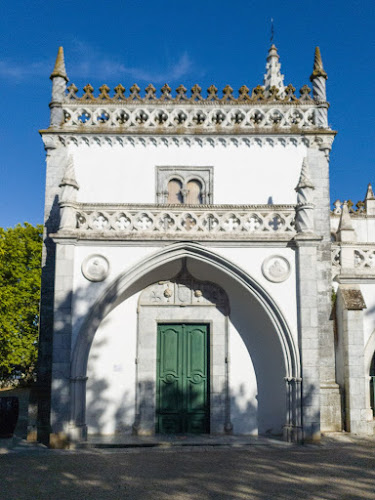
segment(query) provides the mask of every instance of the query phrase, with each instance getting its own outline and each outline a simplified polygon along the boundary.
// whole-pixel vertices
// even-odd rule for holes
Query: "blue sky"
[[[0,78],[2,118],[0,122],[0,171],[1,175],[0,204],[0,226],[7,227],[26,221],[35,224],[43,221],[45,154],[38,130],[49,126],[50,77],[59,45],[63,45],[68,76],[80,89],[89,81],[96,89],[105,82],[112,88],[121,82],[127,89],[135,82],[143,89],[151,82],[159,89],[166,81],[174,89],[182,82],[188,89],[196,82],[205,90],[212,82],[221,90],[228,83],[236,90],[243,84],[252,87],[262,83],[270,35],[270,18],[275,22],[275,42],[278,48],[286,84],[291,83],[298,89],[305,83],[309,84],[315,46],[320,45],[325,69],[328,74],[327,91],[330,104],[329,123],[338,132],[331,155],[331,199],[351,199],[355,202],[364,198],[368,181],[375,183],[375,128],[373,122],[375,114],[375,0],[316,0],[312,2],[276,1],[215,0],[180,2],[175,0],[129,1],[14,0],[5,2],[0,0]]]

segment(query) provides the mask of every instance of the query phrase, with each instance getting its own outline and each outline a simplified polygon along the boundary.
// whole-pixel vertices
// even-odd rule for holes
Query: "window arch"
[[[191,205],[208,204],[213,203],[212,189],[213,185],[213,167],[156,167],[156,174],[157,188],[156,199],[157,203],[168,204],[187,204]]]
[[[183,185],[181,181],[177,179],[173,178],[168,183],[167,189],[168,191],[168,198],[167,203],[170,204],[179,204],[183,203],[183,198],[182,193]]]

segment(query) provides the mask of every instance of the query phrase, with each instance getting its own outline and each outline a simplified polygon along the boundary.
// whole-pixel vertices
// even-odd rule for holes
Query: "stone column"
[[[340,284],[337,295],[336,310],[338,330],[338,353],[337,357],[338,369],[344,388],[345,420],[346,430],[355,434],[366,435],[373,431],[372,423],[373,415],[366,396],[368,391],[368,376],[366,376],[364,358],[364,340],[363,311],[366,307],[359,285],[346,285]]]
[[[46,180],[45,197],[43,245],[42,258],[41,298],[40,311],[39,338],[37,373],[37,384],[32,390],[36,392],[32,396],[37,402],[38,410],[37,425],[38,429],[37,436],[38,441],[48,445],[50,430],[50,393],[54,310],[53,306],[54,298],[55,258],[55,244],[49,236],[49,234],[57,232],[60,222],[60,212],[58,202],[60,191],[59,183],[62,179],[67,160],[65,147],[63,147],[56,136],[47,133],[42,135],[46,153]]]
[[[318,320],[319,328],[318,332],[320,349],[320,373],[321,389],[320,393],[321,413],[321,432],[341,431],[342,425],[340,388],[336,381],[335,362],[335,346],[332,313],[332,278],[331,255],[329,175],[329,155],[334,135],[333,133],[316,136],[316,142],[307,151],[307,158],[312,182],[315,186],[314,195],[314,223],[315,233],[321,238],[317,248],[317,261],[316,268],[318,303]]]
[[[312,235],[306,235],[302,233],[295,236],[296,251],[297,306],[298,312],[299,343],[302,369],[302,431],[304,441],[315,441],[320,439],[320,378],[319,373],[320,357],[319,352],[318,303],[317,280],[317,247],[320,240]]]
[[[70,362],[71,354],[72,328],[72,307],[73,285],[74,261],[74,253],[75,247],[72,245],[58,244],[56,246],[55,296],[54,303],[54,323],[53,342],[52,365],[52,376],[51,387],[52,391],[51,404],[51,429],[53,434],[68,433],[69,424],[71,416],[71,404],[70,381],[71,366]]]

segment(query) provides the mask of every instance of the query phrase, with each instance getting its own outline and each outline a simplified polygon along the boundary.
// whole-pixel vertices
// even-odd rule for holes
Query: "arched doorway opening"
[[[250,433],[251,429],[243,423],[250,419],[255,431],[261,434],[276,434],[283,431],[291,440],[300,427],[300,369],[298,352],[288,327],[272,298],[250,277],[232,263],[205,248],[193,243],[179,243],[165,248],[147,259],[112,283],[89,314],[81,330],[73,353],[72,372],[72,419],[80,437],[84,437],[87,431],[86,390],[86,378],[90,373],[87,368],[100,350],[95,348],[95,343],[100,341],[100,331],[111,319],[110,315],[118,313],[118,317],[126,318],[130,310],[136,306],[140,294],[150,285],[172,279],[180,272],[183,261],[187,263],[188,270],[197,281],[214,283],[227,293],[231,307],[230,314],[223,316],[223,321],[228,321],[231,330],[229,354],[221,365],[217,364],[217,379],[223,383],[223,391],[216,391],[218,401],[224,397],[224,403],[219,403],[210,411],[218,412],[217,418],[211,413],[211,422],[215,421],[223,433],[232,427],[234,433]],[[137,427],[141,394],[136,367],[133,383],[134,391],[125,398],[127,410]],[[149,378],[144,385],[148,390],[149,398],[155,399],[155,350],[148,351],[150,371]],[[155,417],[155,406],[151,405],[145,410],[151,412],[146,419],[151,423]],[[123,332],[123,338],[138,335],[134,329]],[[179,322],[193,319],[184,313]],[[136,363],[147,361],[138,359],[136,343],[135,358]],[[96,389],[88,381],[87,387],[94,393]],[[156,329],[158,318],[151,317]],[[251,389],[256,391],[251,401]],[[224,370],[228,370],[228,382]],[[124,406],[118,410],[124,413]],[[176,317],[170,319],[176,322]],[[227,382],[230,388],[225,388]]]

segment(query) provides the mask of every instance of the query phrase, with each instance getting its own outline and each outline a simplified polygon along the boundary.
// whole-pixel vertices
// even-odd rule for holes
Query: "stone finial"
[[[279,96],[282,97],[284,96],[284,75],[281,74],[281,66],[279,61],[279,57],[276,46],[272,44],[268,52],[266,67],[266,73],[264,76],[264,80],[263,85],[265,89],[267,96],[269,91],[272,87],[276,87],[279,91]]]
[[[70,155],[68,159],[68,162],[66,167],[65,170],[63,178],[59,185],[59,187],[67,186],[71,186],[75,188],[77,190],[79,190],[79,186],[76,180],[75,173],[74,164],[72,155]]]
[[[365,201],[370,200],[375,200],[375,197],[371,183],[369,183],[367,189],[366,195],[365,197]]]
[[[375,215],[375,196],[372,187],[372,186],[369,182],[364,202],[365,204],[365,210],[367,215]]]
[[[314,229],[314,208],[312,192],[315,188],[310,178],[309,167],[306,156],[303,160],[299,181],[295,189],[297,193],[296,222],[296,229],[298,233],[313,233]]]
[[[348,203],[346,200],[343,204],[340,220],[337,232],[338,241],[346,242],[351,241],[355,241],[356,239],[355,231],[352,222],[349,211]]]
[[[304,188],[308,188],[315,189],[315,187],[312,182],[310,178],[309,166],[307,160],[306,156],[303,160],[302,165],[299,181],[295,189],[297,192]]]
[[[315,53],[313,71],[310,77],[311,82],[312,81],[316,78],[318,77],[322,77],[326,80],[328,78],[327,74],[324,69],[323,66],[320,50],[321,49],[317,46],[315,49]]]
[[[60,230],[69,230],[77,228],[77,218],[75,204],[79,187],[75,177],[74,165],[72,156],[69,156],[62,182],[58,186],[62,188],[60,199]]]
[[[314,115],[314,121],[315,125],[319,128],[328,128],[328,106],[326,92],[326,86],[327,74],[324,70],[319,47],[316,47],[315,52],[314,64],[313,71],[310,77],[311,82],[313,87],[313,97],[314,101],[317,101],[318,106],[316,107]]]
[[[51,80],[56,77],[60,77],[65,79],[66,82],[70,81],[69,80],[66,73],[65,63],[64,58],[64,53],[63,48],[61,45],[58,50],[58,52],[55,64],[53,71],[50,76]]]

